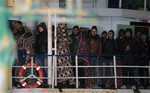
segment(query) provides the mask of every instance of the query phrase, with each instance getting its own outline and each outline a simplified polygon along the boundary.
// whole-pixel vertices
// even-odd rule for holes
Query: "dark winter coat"
[[[48,50],[47,47],[47,41],[48,43],[47,36],[47,31],[46,24],[45,23],[41,23],[37,26],[39,27],[40,26],[45,29],[44,30],[43,32],[39,32],[38,30],[38,33],[36,37],[35,50],[36,53],[39,54],[46,54]]]
[[[107,56],[103,58],[109,59],[114,58],[111,56],[116,54],[117,47],[116,49],[115,39],[114,41],[114,39],[110,39],[108,37],[104,43],[102,50],[102,52],[104,55],[108,55]]]

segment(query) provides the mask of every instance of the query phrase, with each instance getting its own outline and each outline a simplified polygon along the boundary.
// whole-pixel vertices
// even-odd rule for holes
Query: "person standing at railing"
[[[47,55],[48,51],[47,46],[48,41],[47,38],[47,27],[45,23],[46,22],[41,22],[37,27],[37,33],[38,33],[36,37],[35,48],[35,53],[38,54],[36,58],[37,63],[41,66],[48,66],[47,59]],[[47,81],[48,80],[44,78],[42,85],[42,87],[48,87]],[[47,76],[48,69],[46,68],[42,68],[44,73],[44,77],[48,77]]]
[[[122,54],[123,56],[123,49],[124,41],[125,35],[124,37],[125,33],[125,30],[124,29],[120,29],[119,32],[119,34],[116,40],[115,39],[117,48],[117,55],[119,56],[116,56],[116,65],[121,65],[121,63],[123,59]],[[123,68],[120,67],[116,68],[117,70],[116,74],[117,72],[117,76],[122,76],[122,69]],[[118,78],[117,81],[117,86],[119,89],[122,85],[122,79]]]
[[[141,41],[139,45],[140,45],[139,48],[140,51],[139,56],[140,56],[139,59],[138,65],[141,66],[149,66],[149,65],[150,56],[149,58],[150,53],[150,41],[148,39],[148,35],[144,33],[142,33],[141,36],[140,42]],[[144,76],[147,77],[149,76],[149,69],[147,68],[139,68],[138,70],[139,72],[139,76],[142,77]],[[149,85],[149,79],[148,78],[144,79],[146,78],[142,78],[140,79],[140,83],[139,87],[142,88],[147,88]]]
[[[71,40],[72,40],[71,47],[71,54],[73,55],[77,54],[78,48],[79,50],[79,45],[81,38],[81,32],[79,28],[79,26],[75,25],[73,28],[73,30],[70,36]],[[78,68],[78,77],[84,77],[85,76],[84,69],[83,67],[82,68]],[[85,79],[79,79],[79,88],[85,88]],[[72,56],[72,63],[74,67],[76,64],[75,61],[75,56]],[[84,66],[84,62],[80,62],[82,61],[78,62],[78,66],[83,66]],[[76,69],[74,68],[74,74],[76,74]]]
[[[115,55],[117,48],[116,50],[116,46],[114,38],[114,31],[112,30],[111,29],[108,33],[108,37],[107,38],[103,44],[104,44],[102,50],[102,54],[104,55],[103,58],[103,66],[109,65],[107,66],[113,66],[113,55]],[[104,78],[103,81],[104,87],[107,88],[114,88],[114,79],[108,79]],[[109,76],[113,76],[114,74],[113,67],[108,68],[104,67],[103,68],[103,75],[104,77],[108,75]]]
[[[101,40],[98,34],[97,35],[98,31],[98,30],[96,26],[93,26],[91,30],[89,41],[90,53],[91,57],[90,55],[91,65],[94,66],[99,66],[100,64],[99,65],[100,60],[98,59],[101,58],[97,55],[101,54],[102,47]],[[93,77],[99,77],[99,67],[93,67],[92,70],[93,68],[92,72],[93,70]],[[94,84],[93,88],[100,88],[101,87],[99,83],[99,78],[95,78],[92,80],[94,81],[93,84],[94,82],[93,86]]]
[[[104,44],[103,44],[105,41],[107,37],[107,32],[105,31],[104,30],[101,34],[101,38],[102,48]]]
[[[134,66],[135,65],[135,61],[133,56],[135,52],[135,45],[134,41],[132,37],[132,30],[133,29],[127,28],[125,32],[125,39],[123,47],[123,54],[124,56],[122,61],[122,65],[125,66]],[[135,79],[125,78],[123,78],[123,86],[120,88],[132,88],[130,87],[135,88]],[[128,68],[124,67],[122,68],[123,72],[123,76],[127,77],[130,76],[135,76],[135,72],[134,74],[135,69],[132,67],[131,69],[130,67]]]
[[[141,31],[135,31],[135,34],[134,39],[136,52],[135,54],[137,57],[135,58],[135,62],[137,63],[135,63],[137,67],[140,61],[140,57],[139,57],[141,50],[140,49],[141,35]],[[139,68],[135,68],[135,76],[138,76],[140,74],[138,72]],[[139,82],[140,79],[138,78],[134,81],[137,81],[137,87],[140,83]]]
[[[125,36],[125,30],[124,29],[120,29],[119,32],[119,34],[116,40],[117,50],[117,54],[122,55],[123,53],[123,48]]]
[[[18,51],[18,55],[19,53],[18,57],[19,65],[22,66],[28,59],[29,61],[29,57],[25,55],[22,54],[33,54],[34,53],[34,49],[35,39],[33,35],[29,29],[27,27],[23,26],[21,21],[16,21],[15,26],[15,28],[13,32],[17,45]]]
[[[80,31],[79,26],[75,25],[73,28],[72,33],[68,36],[71,38],[71,42],[70,49],[72,55],[75,55],[70,58],[72,58],[72,65],[75,66],[75,56],[77,54],[77,50],[79,45],[81,35]],[[73,67],[74,75],[76,72],[75,67],[74,69]],[[82,79],[81,82],[84,82]],[[79,63],[78,65],[80,65]],[[80,72],[82,72],[81,70]],[[84,75],[84,74],[83,73],[83,75]]]
[[[57,29],[57,56],[58,54],[57,59],[57,68],[58,66],[57,71],[58,82],[57,84],[59,88],[74,88],[75,86],[75,79],[70,77],[74,77],[73,68],[68,66],[72,66],[71,62],[72,63],[71,57],[70,54],[71,56],[70,48],[71,40],[68,35],[67,30],[67,24],[63,23],[59,23]],[[69,77],[71,78],[68,78]]]
[[[71,54],[76,55],[74,54],[82,55],[84,56],[78,56],[78,66],[88,66],[90,65],[89,61],[90,63],[89,57],[85,55],[88,55],[89,53],[89,48],[88,41],[86,37],[86,34],[82,32],[86,32],[81,30],[86,30],[84,29],[79,29],[79,27],[78,26],[74,26],[73,28],[72,35],[71,33],[70,37],[72,41],[71,46]],[[78,76],[79,78],[82,77],[87,77],[92,76],[92,72],[90,68],[86,67],[87,68],[83,67],[85,68],[81,67],[78,67]],[[92,88],[92,79],[88,78],[89,79],[80,78],[82,79],[79,79],[79,88]],[[76,65],[75,62],[75,58],[76,57],[72,56],[73,65],[75,66]],[[74,73],[76,73],[75,71],[74,69]]]
[[[21,66],[24,65],[25,62],[31,59],[30,58],[29,56],[26,56],[26,54],[32,54],[34,53],[34,49],[35,39],[31,32],[27,27],[23,26],[21,21],[16,21],[15,24],[15,29],[13,30],[13,34],[15,38],[16,43],[17,45],[18,53],[17,62],[16,60],[17,65]],[[18,82],[17,85],[15,83],[14,86],[21,87],[21,86]],[[14,71],[17,71],[18,67],[17,69]]]

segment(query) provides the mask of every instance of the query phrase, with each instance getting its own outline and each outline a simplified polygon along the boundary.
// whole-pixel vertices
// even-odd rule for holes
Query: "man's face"
[[[17,31],[18,30],[21,28],[21,24],[17,23],[15,23],[15,27]]]
[[[103,33],[102,36],[104,38],[106,38],[107,37],[107,33]]]
[[[141,33],[142,32],[137,32],[136,35],[138,37],[140,37]]]
[[[91,34],[92,36],[96,36],[97,34],[97,30],[96,29],[92,29]]]
[[[79,29],[78,28],[74,28],[73,31],[73,32],[76,36],[79,32]]]
[[[141,37],[142,40],[146,40],[147,37],[146,34],[142,34]]]
[[[85,33],[85,29],[82,29],[81,27],[80,31],[81,33]]]
[[[43,32],[45,30],[43,28],[39,26],[39,32]]]
[[[131,35],[131,34],[128,30],[125,34],[126,37],[130,37]]]
[[[113,38],[113,32],[108,32],[108,38]]]

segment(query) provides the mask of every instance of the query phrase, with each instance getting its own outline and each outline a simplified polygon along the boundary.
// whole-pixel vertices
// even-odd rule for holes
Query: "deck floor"
[[[111,89],[62,89],[62,92],[59,91],[59,89],[54,89],[40,88],[31,88],[33,89],[29,88],[31,89],[25,88],[27,89],[12,89],[10,93],[133,93],[135,92],[131,89],[113,89],[115,90]],[[146,90],[142,89],[138,91],[140,91],[140,93],[150,93],[150,89],[144,89]]]

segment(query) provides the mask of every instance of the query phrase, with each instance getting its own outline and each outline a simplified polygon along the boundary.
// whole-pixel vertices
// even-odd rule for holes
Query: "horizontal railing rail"
[[[132,65],[128,66],[129,65],[116,64],[116,61],[118,57],[121,58],[128,57],[128,58],[130,57],[135,59],[136,58],[148,58],[146,57],[150,58],[150,55],[143,56],[135,55],[101,55],[103,54],[99,55],[89,55],[91,54],[87,55],[88,54],[84,55],[68,55],[70,54],[64,55],[45,55],[29,54],[18,54],[18,56],[29,56],[34,58],[39,57],[45,57],[45,56],[54,58],[54,57],[58,58],[56,57],[72,56],[75,57],[75,65],[73,66],[57,66],[57,61],[53,62],[53,59],[51,63],[54,64],[54,63],[56,64],[51,66],[53,67],[47,66],[40,66],[40,68],[45,69],[50,69],[54,72],[51,73],[53,73],[51,77],[44,77],[44,76],[40,78],[47,79],[51,79],[53,83],[51,84],[56,84],[51,86],[53,86],[57,85],[57,80],[60,79],[69,79],[71,78],[76,80],[76,88],[78,88],[78,82],[79,84],[78,80],[81,79],[94,79],[96,78],[101,79],[108,78],[106,79],[110,78],[108,79],[114,79],[115,83],[115,88],[119,88],[117,86],[117,79],[123,79],[127,78],[136,79],[150,79],[150,78],[148,75],[147,77],[145,76],[142,77],[138,76],[119,76],[117,72],[117,68],[138,68],[136,69],[144,68],[148,68],[149,70],[150,66],[149,65],[147,66],[139,66],[135,65],[131,66]],[[78,74],[78,68],[95,68],[93,67],[102,68],[113,68],[114,72],[114,74],[112,77],[111,75],[105,76],[99,76],[95,77],[91,76],[87,77],[79,77]],[[111,56],[113,60],[113,65],[109,66],[105,65],[104,67],[102,64],[100,64],[96,66],[90,65],[91,64],[84,66],[78,66],[78,57],[85,57],[85,56],[90,58],[91,57],[98,57],[100,58],[109,57]],[[77,73],[73,73],[77,76],[73,77],[57,77],[57,69],[60,68],[75,68],[76,72]],[[15,68],[18,69],[22,67],[23,66],[16,65],[11,68]],[[33,62],[31,66],[26,66],[26,68],[32,68],[32,69],[36,67],[34,65],[33,67]],[[36,78],[34,77],[30,77],[26,76],[28,77],[23,76],[22,78],[24,78],[23,80],[30,78],[30,79],[32,78]],[[18,76],[12,76],[13,79],[17,79],[21,77]],[[36,61],[34,60],[30,61],[32,62]],[[32,71],[31,73],[33,74],[33,70],[30,71]],[[36,77],[37,79],[39,78],[37,77]],[[100,60],[101,62],[101,59]]]

